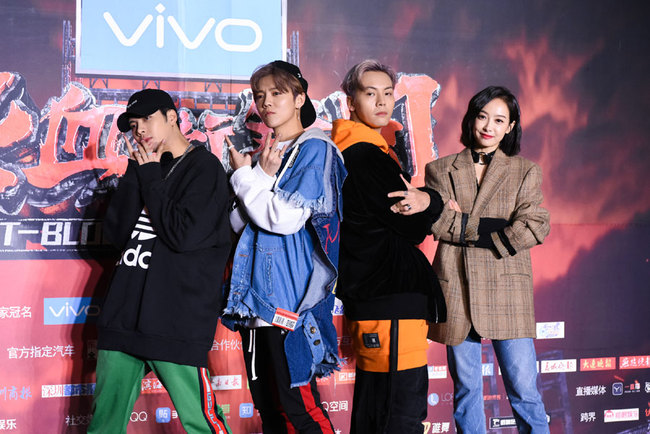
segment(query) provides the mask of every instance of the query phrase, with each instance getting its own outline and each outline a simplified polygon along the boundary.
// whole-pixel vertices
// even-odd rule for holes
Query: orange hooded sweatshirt
[[[389,146],[381,134],[362,123],[344,119],[338,119],[333,122],[331,134],[332,139],[335,143],[341,152],[353,145],[360,142],[365,142],[373,144],[377,146],[385,153],[389,154]]]

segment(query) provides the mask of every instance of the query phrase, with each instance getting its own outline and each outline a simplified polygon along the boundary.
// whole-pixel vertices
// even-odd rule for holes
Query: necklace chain
[[[171,175],[176,168],[194,147],[191,143],[190,143],[181,156],[173,165],[167,173],[163,179],[163,181],[167,180]]]

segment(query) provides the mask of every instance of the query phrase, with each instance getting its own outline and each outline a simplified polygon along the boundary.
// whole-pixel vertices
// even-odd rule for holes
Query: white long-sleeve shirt
[[[296,233],[303,227],[311,215],[311,210],[306,207],[300,207],[280,197],[273,189],[277,177],[268,175],[258,164],[254,167],[244,166],[236,170],[232,175],[230,181],[239,204],[230,214],[230,220],[231,226],[236,233],[240,233],[249,220],[259,227],[267,231],[283,235]],[[293,150],[288,150],[289,154]]]

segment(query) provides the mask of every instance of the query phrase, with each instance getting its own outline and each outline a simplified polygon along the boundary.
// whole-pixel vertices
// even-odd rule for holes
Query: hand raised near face
[[[234,169],[232,170],[237,170],[242,167],[246,166],[250,166],[252,163],[252,159],[249,153],[242,154],[235,148],[230,139],[226,135],[225,139],[227,143],[230,157],[230,166]]]
[[[139,146],[134,150],[130,140],[127,135],[123,135],[126,143],[127,149],[129,153],[130,158],[136,161],[140,165],[141,165],[153,162],[160,162],[160,156],[157,152],[147,153],[143,146]]]

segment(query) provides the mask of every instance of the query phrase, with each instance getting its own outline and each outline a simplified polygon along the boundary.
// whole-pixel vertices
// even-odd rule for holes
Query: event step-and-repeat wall
[[[614,40],[621,44],[641,35],[636,19],[621,25],[633,12],[613,14],[619,19],[607,20],[609,12],[596,7],[591,13],[595,22],[608,23],[599,39],[591,39],[591,26],[580,24],[568,30],[538,5],[503,0],[495,11],[484,5],[444,5],[440,2],[401,0],[379,10],[375,1],[320,3],[293,0],[169,1],[36,0],[29,2],[10,1],[0,5],[0,34],[9,48],[1,52],[0,79],[0,430],[24,433],[85,432],[90,420],[97,351],[96,319],[118,254],[102,237],[102,217],[109,197],[126,169],[127,155],[116,121],[131,93],[145,87],[166,89],[180,105],[181,130],[194,145],[207,147],[230,171],[223,139],[228,135],[238,149],[255,150],[268,130],[257,114],[247,80],[257,65],[281,58],[301,63],[318,116],[315,126],[329,132],[334,119],[349,117],[346,98],[337,85],[350,66],[366,57],[376,57],[400,70],[392,123],[382,132],[417,185],[423,185],[423,165],[435,158],[459,151],[460,122],[470,96],[488,84],[505,84],[520,95],[524,126],[523,155],[543,166],[545,205],[552,213],[552,231],[545,244],[532,250],[536,290],[538,385],[544,399],[552,433],[646,433],[650,427],[649,216],[646,137],[623,97],[637,95],[626,83],[632,81],[648,96],[648,83],[634,74],[619,86],[611,81],[603,57],[619,63],[648,56],[612,54]],[[261,424],[248,390],[240,336],[219,325],[208,357],[216,398],[235,433],[261,432]],[[322,401],[339,433],[348,433],[356,366],[341,304],[337,301],[333,312],[339,338],[340,370],[318,381]],[[431,341],[428,353],[429,392],[424,434],[453,432],[453,391],[444,346]],[[178,416],[161,382],[151,373],[144,378],[128,429],[128,433],[182,433]],[[483,349],[483,386],[488,429],[494,433],[514,431],[514,422],[492,348],[486,340]],[[585,89],[605,82],[611,85],[602,99]],[[436,247],[430,236],[421,247],[431,259]],[[565,16],[584,19],[581,9],[566,6]]]

